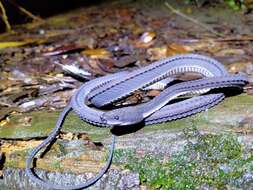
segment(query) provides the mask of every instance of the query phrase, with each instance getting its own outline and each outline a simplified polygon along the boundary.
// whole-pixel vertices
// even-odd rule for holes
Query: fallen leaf
[[[140,38],[140,42],[144,43],[148,43],[152,41],[152,39],[153,41],[156,36],[155,32],[146,32],[142,34]]]
[[[166,55],[168,56],[172,56],[178,54],[182,54],[187,53],[189,52],[185,46],[180,44],[173,43],[169,45],[167,49]]]
[[[22,99],[29,97],[31,98],[32,97],[37,97],[39,89],[37,88],[23,89],[23,88],[21,89],[16,93],[11,94],[9,97],[10,101],[14,103],[17,102]]]
[[[6,125],[6,123],[7,125],[9,121],[6,119],[5,120],[1,120],[0,123],[1,128],[2,127]]]
[[[115,103],[116,106],[120,106],[124,105],[124,106],[128,105],[132,105],[140,103],[144,100],[145,96],[144,98],[144,93],[140,91],[136,91],[133,95],[130,96],[125,99],[119,101]]]
[[[187,73],[182,73],[175,76],[176,78],[177,79],[182,81],[186,81],[195,80],[203,78],[203,76],[199,73],[189,72]]]
[[[253,86],[249,85],[246,85],[243,89],[245,93],[247,93],[249,95],[253,95]]]
[[[135,42],[135,46],[138,48],[147,48],[151,46],[154,42],[155,36],[156,38],[156,33],[154,32],[144,32],[141,36],[137,42]]]
[[[39,39],[28,39],[24,41],[14,41],[4,42],[0,42],[0,49],[2,49],[10,47],[17,47],[26,45],[34,43],[40,44],[44,42],[45,42],[45,40]]]
[[[112,60],[106,59],[102,59],[104,60],[100,60],[97,64],[104,72],[109,72],[110,73],[114,72],[113,65],[114,67],[114,64]]]
[[[163,47],[159,47],[151,48],[147,50],[147,54],[151,57],[148,58],[152,61],[155,60],[163,59],[161,58],[166,58],[167,56],[167,47],[165,46],[161,46]]]
[[[229,48],[227,49],[223,49],[217,52],[216,51],[216,56],[224,56],[239,55],[244,55],[245,53],[245,51],[241,49],[233,49]]]
[[[0,49],[11,47],[16,47],[26,45],[30,43],[31,42],[23,41],[17,41],[15,42],[0,42]]]
[[[78,133],[64,132],[60,132],[59,137],[57,138],[61,139],[70,140],[75,140],[80,139],[87,142],[88,145],[89,141],[91,141],[91,140],[87,134],[85,133]]]
[[[242,72],[244,73],[251,74],[253,71],[253,64],[250,62],[236,62],[238,63],[233,63],[229,65],[228,64],[228,68],[229,72],[234,73]]]
[[[212,52],[216,52],[222,49],[223,49],[222,45],[220,45],[222,44],[217,42],[212,39],[210,40],[198,40],[200,41],[190,43],[183,45],[186,50],[186,51],[191,52],[197,51],[204,50]]]
[[[100,61],[99,60],[91,59],[91,61],[90,59],[88,63],[89,65],[92,69],[93,73],[100,75],[103,75],[107,73],[104,71],[103,70],[99,64],[100,64]]]
[[[129,55],[125,55],[127,56],[123,56],[118,59],[114,64],[115,66],[121,68],[127,66],[136,62],[137,61],[136,57]]]
[[[15,111],[19,111],[19,108],[13,107],[2,107],[0,110],[0,121],[4,119],[11,113]]]
[[[22,81],[18,80],[13,80],[5,79],[1,79],[0,88],[1,92],[2,91],[8,88],[9,87],[19,85],[23,84],[22,83]]]
[[[52,56],[56,55],[63,54],[70,52],[72,53],[84,49],[84,47],[78,46],[74,44],[70,44],[72,45],[66,45],[54,48],[50,48],[43,52],[43,56]]]
[[[93,59],[110,59],[112,56],[111,52],[107,51],[109,50],[104,49],[100,48],[102,49],[95,49],[85,50],[80,53],[82,54],[89,57]]]
[[[69,140],[69,141],[74,139],[74,134],[70,132],[65,133],[63,132],[62,131],[59,135],[59,137],[60,139]]]
[[[159,95],[161,91],[157,90],[151,90],[147,92],[147,96],[154,97]]]
[[[15,143],[11,142],[4,142],[1,146],[1,151],[6,153],[7,154],[11,154],[13,152],[17,151],[21,151],[38,146],[43,141],[39,140],[22,141],[17,141],[16,139]]]
[[[128,22],[131,21],[132,17],[130,13],[129,9],[125,8],[121,8],[122,9],[118,9],[116,12],[117,15],[120,19]]]

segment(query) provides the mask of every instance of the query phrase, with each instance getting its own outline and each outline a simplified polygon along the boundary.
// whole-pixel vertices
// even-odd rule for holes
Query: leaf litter
[[[127,69],[131,70],[148,64],[154,61],[173,55],[187,53],[200,53],[212,56],[222,62],[231,73],[245,73],[250,77],[250,81],[253,81],[253,56],[252,51],[253,35],[243,33],[235,35],[228,32],[225,37],[218,37],[206,31],[198,31],[199,28],[191,28],[192,23],[179,22],[176,15],[170,14],[167,10],[160,13],[160,9],[152,10],[135,5],[122,6],[121,4],[112,4],[113,8],[108,9],[108,5],[101,5],[85,8],[61,15],[46,19],[39,23],[32,23],[15,28],[15,34],[4,34],[0,36],[0,53],[1,57],[0,72],[0,126],[8,126],[10,115],[17,112],[21,114],[40,110],[45,111],[63,108],[73,94],[75,89],[84,82],[97,77]],[[136,92],[125,100],[119,102],[115,105],[131,105],[146,101],[159,94],[160,90],[149,90],[145,92]],[[33,118],[25,117],[17,123],[29,127]],[[253,82],[243,88],[247,94],[253,95]],[[186,80],[199,76],[177,76],[181,80]],[[225,26],[217,21],[216,25],[229,31],[229,26]],[[12,147],[8,147],[6,143],[2,152],[10,151]],[[73,134],[65,134],[64,138],[73,139]],[[22,141],[20,147],[23,147]]]

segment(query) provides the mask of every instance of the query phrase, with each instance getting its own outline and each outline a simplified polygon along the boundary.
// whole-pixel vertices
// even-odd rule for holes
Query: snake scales
[[[44,181],[35,175],[31,169],[31,164],[33,159],[40,150],[55,139],[59,132],[67,114],[73,109],[78,116],[83,120],[97,126],[105,127],[122,126],[127,126],[142,122],[146,125],[178,119],[198,113],[211,107],[217,104],[223,100],[225,96],[222,92],[213,94],[208,93],[211,89],[228,88],[226,87],[242,88],[247,82],[247,77],[240,75],[230,75],[222,65],[217,61],[211,58],[202,55],[194,54],[187,54],[183,55],[179,55],[155,62],[145,67],[143,67],[131,72],[122,72],[98,78],[82,85],[74,94],[70,102],[60,115],[54,129],[44,141],[29,154],[26,163],[26,172],[29,178],[44,187],[51,189],[65,189],[65,190],[86,188],[98,181],[108,169],[112,160],[115,141],[115,135],[112,135],[112,142],[109,157],[106,164],[101,170],[97,176],[89,180],[84,184],[69,186],[63,186]],[[103,106],[108,105],[129,95],[139,89],[144,89],[157,83],[167,78],[168,83],[174,80],[173,75],[186,72],[193,72],[203,75],[202,79],[178,83],[168,87],[161,92],[159,96],[155,97],[151,101],[135,106],[124,107],[111,110],[102,110]],[[201,96],[197,96],[172,104],[167,104],[177,97],[186,94],[202,94]]]

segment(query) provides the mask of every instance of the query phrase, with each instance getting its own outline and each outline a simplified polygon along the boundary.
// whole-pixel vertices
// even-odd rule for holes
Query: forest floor
[[[135,69],[172,55],[188,53],[197,53],[210,56],[221,62],[231,74],[240,73],[247,75],[250,82],[240,95],[228,97],[220,104],[209,110],[181,120],[143,127],[136,132],[119,136],[112,165],[107,174],[90,189],[227,189],[252,189],[253,183],[253,14],[234,11],[222,5],[202,7],[171,1],[167,1],[173,9],[168,8],[163,1],[113,1],[89,7],[85,7],[66,13],[23,25],[14,26],[12,33],[4,33],[0,35],[0,130],[1,170],[0,189],[41,189],[34,183],[29,181],[24,171],[25,161],[28,153],[45,139],[54,126],[60,112],[67,104],[76,89],[84,82],[97,77],[127,69]],[[57,140],[43,156],[37,158],[36,170],[40,175],[56,183],[64,184],[68,183],[77,184],[95,175],[103,165],[108,153],[107,149],[110,142],[110,129],[98,128],[88,124],[78,118],[75,114],[71,113],[68,117]],[[152,98],[158,94],[154,89],[147,92],[137,92],[119,103],[127,104],[137,103]],[[69,70],[69,66],[80,71],[79,76]]]

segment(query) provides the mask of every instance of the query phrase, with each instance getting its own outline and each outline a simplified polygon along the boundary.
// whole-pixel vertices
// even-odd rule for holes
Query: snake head
[[[144,119],[142,113],[139,112],[138,109],[137,109],[133,107],[128,107],[124,108],[121,108],[110,111],[103,113],[101,117],[100,116],[101,121],[106,122],[106,124],[113,126],[119,126],[132,125],[138,123],[139,123]]]

